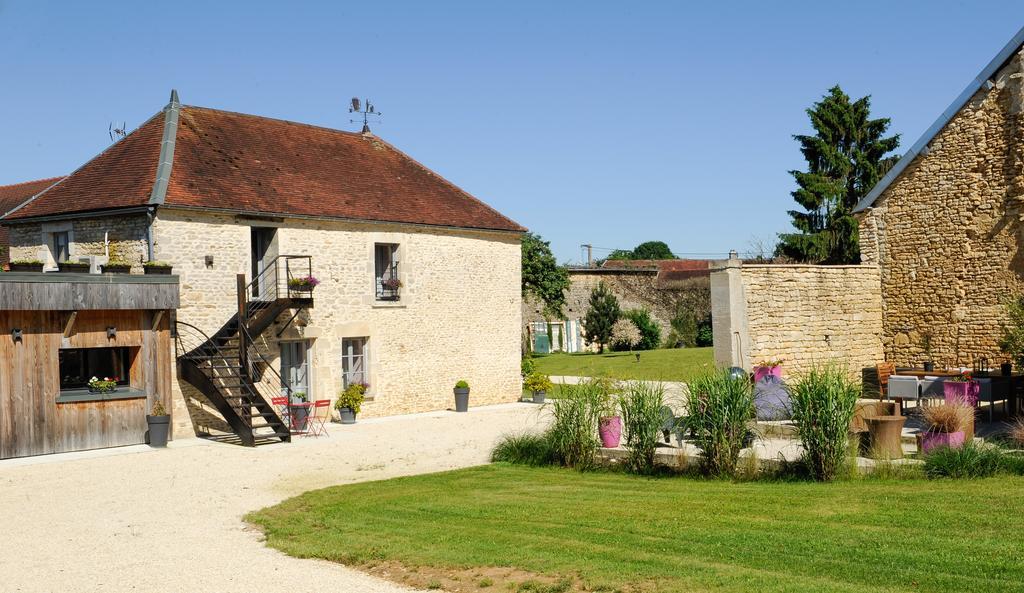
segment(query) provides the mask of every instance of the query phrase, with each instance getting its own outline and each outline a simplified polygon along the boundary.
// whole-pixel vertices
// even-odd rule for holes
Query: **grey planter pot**
[[[453,389],[455,400],[455,412],[468,412],[468,407],[469,395],[470,389],[468,388],[455,388]]]
[[[538,391],[532,391],[532,399],[533,403],[541,404],[545,403],[546,395],[546,390],[542,390]]]
[[[148,442],[151,447],[158,448],[166,447],[168,441],[170,416],[166,415],[156,416],[146,415],[148,427]]]
[[[173,268],[169,266],[144,266],[144,274],[149,275],[171,275]]]
[[[344,407],[338,409],[339,413],[340,419],[341,424],[356,424],[356,413],[350,408]]]

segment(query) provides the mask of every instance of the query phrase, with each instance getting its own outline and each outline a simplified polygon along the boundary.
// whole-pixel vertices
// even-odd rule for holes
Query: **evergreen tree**
[[[543,302],[546,315],[561,318],[565,299],[565,292],[570,283],[566,268],[558,264],[550,248],[549,242],[545,242],[540,236],[532,233],[527,233],[522,236],[522,263],[521,277],[523,297],[531,293]]]
[[[852,102],[838,85],[806,111],[815,131],[814,135],[794,135],[809,166],[807,171],[790,171],[799,188],[791,194],[804,211],[789,211],[796,233],[780,234],[776,252],[802,262],[837,264],[859,263],[858,225],[851,212],[859,201],[897,161],[898,156],[885,156],[899,146],[899,135],[884,137],[891,123],[888,118],[870,119],[870,95]]]
[[[610,341],[615,323],[621,318],[620,306],[616,298],[608,289],[604,282],[600,282],[591,292],[587,311],[583,321],[585,337],[588,342],[597,343],[599,347],[599,353],[603,353],[605,347]]]

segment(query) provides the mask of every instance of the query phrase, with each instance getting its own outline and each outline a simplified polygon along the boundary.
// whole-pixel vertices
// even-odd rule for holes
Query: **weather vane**
[[[363,100],[364,105],[361,106],[359,98],[353,97],[351,100],[351,105],[349,109],[349,113],[362,114],[363,133],[370,133],[370,129],[368,125],[369,117],[374,116],[379,117],[383,114],[376,110],[373,104],[368,100]],[[359,119],[350,119],[350,123],[359,123]]]

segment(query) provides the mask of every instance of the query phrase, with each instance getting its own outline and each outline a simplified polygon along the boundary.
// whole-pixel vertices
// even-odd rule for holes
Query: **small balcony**
[[[376,301],[399,301],[401,292],[402,283],[399,276],[399,266],[397,261],[392,261],[383,272],[376,275]]]

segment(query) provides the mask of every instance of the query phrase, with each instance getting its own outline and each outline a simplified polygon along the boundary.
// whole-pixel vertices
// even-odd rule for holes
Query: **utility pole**
[[[580,246],[587,249],[587,264],[588,268],[593,268],[592,244],[584,244]]]

